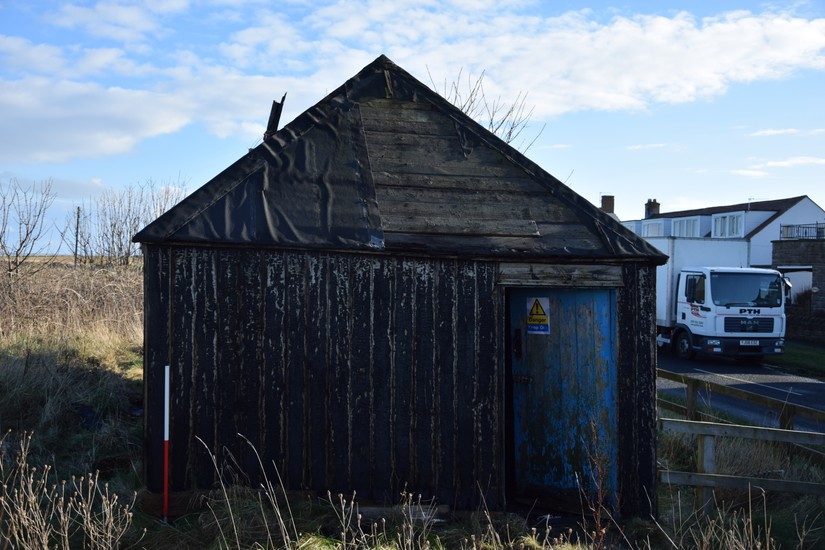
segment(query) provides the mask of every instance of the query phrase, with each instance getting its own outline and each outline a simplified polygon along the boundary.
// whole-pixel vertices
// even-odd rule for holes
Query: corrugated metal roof
[[[364,69],[137,234],[136,242],[271,246],[332,249],[375,250],[482,256],[526,256],[642,258],[662,263],[666,257],[423,84],[382,55]]]

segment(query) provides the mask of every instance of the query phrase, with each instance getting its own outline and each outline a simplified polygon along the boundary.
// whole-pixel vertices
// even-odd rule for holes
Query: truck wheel
[[[689,333],[686,331],[679,331],[675,339],[674,350],[677,356],[681,359],[692,359],[695,354],[691,344],[691,339]]]

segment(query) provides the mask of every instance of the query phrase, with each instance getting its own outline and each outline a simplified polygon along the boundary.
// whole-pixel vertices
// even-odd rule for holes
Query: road
[[[775,399],[819,410],[825,411],[825,382],[811,378],[786,373],[767,364],[753,365],[733,360],[712,358],[688,360],[682,360],[667,352],[660,349],[658,359],[659,368],[696,378],[745,390]],[[750,423],[771,427],[778,427],[778,411],[770,411],[758,406],[722,395],[702,392],[699,398],[699,402],[743,419]],[[659,378],[657,386],[660,393],[684,396],[684,385]],[[804,419],[797,419],[794,424],[795,429],[813,431],[825,432],[825,425]]]

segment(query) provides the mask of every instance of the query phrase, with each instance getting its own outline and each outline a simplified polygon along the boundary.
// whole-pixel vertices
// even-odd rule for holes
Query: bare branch
[[[10,278],[19,275],[21,266],[33,257],[42,255],[48,251],[49,243],[47,242],[46,215],[56,196],[52,189],[52,181],[48,180],[28,185],[20,183],[17,179],[12,179],[4,185],[0,184],[0,253],[3,257],[7,274]]]
[[[140,246],[130,240],[142,228],[180,201],[186,194],[180,179],[175,183],[158,184],[153,179],[141,184],[130,184],[121,189],[107,189],[100,195],[77,207],[77,211],[72,213],[66,224],[67,229],[61,233],[62,241],[72,249],[76,250],[74,262],[87,263],[98,262],[104,264],[130,265],[131,259],[140,254]]]
[[[519,92],[514,102],[508,103],[502,101],[500,97],[491,100],[485,95],[484,84],[485,70],[474,81],[468,73],[465,84],[463,80],[463,67],[459,72],[455,80],[448,84],[445,79],[440,91],[428,69],[428,74],[430,78],[432,88],[457,107],[463,112],[483,125],[490,131],[506,142],[512,144],[519,138],[522,132],[529,124],[535,108],[526,109],[527,93]],[[537,134],[523,149],[523,139],[518,148],[525,152],[531,147],[544,130],[545,124]]]

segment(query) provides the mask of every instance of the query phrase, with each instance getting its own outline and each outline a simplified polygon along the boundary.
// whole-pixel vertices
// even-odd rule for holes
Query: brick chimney
[[[615,200],[613,195],[601,195],[601,210],[608,214],[614,214],[614,206]]]
[[[654,199],[649,199],[645,205],[645,219],[652,218],[660,213],[660,204]]]

